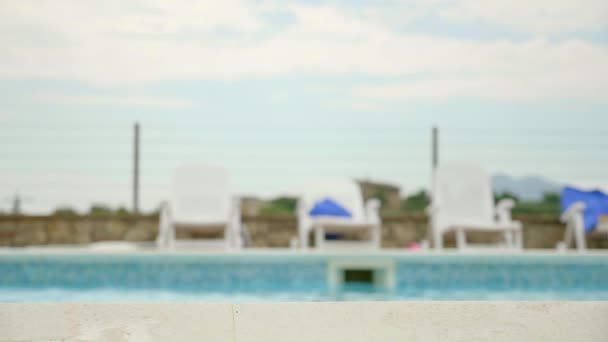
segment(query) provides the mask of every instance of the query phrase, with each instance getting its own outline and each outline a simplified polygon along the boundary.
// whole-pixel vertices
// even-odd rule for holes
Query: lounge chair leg
[[[511,230],[508,230],[503,232],[504,240],[505,240],[505,244],[507,248],[513,248],[515,247],[514,242],[514,235],[516,234],[515,232]]]
[[[571,226],[573,226],[571,222],[566,223],[566,227],[563,241],[566,249],[568,249],[570,246],[572,242],[572,238],[573,232],[572,233],[573,227]]]
[[[156,244],[157,248],[162,249],[167,249],[169,244],[169,235],[171,230],[173,230],[170,215],[170,211],[169,207],[167,203],[163,203],[161,209],[159,221],[159,227],[158,234],[156,240]]]
[[[381,246],[380,237],[381,233],[380,232],[381,228],[379,227],[372,227],[371,231],[370,232],[370,240],[372,249],[379,249]]]
[[[173,250],[175,246],[175,226],[171,223],[169,227],[169,229],[167,233],[166,247],[170,250]]]
[[[577,250],[580,252],[582,252],[586,250],[586,244],[585,235],[582,218],[580,217],[579,217],[574,227],[574,232]]]
[[[225,249],[228,250],[234,249],[236,244],[234,233],[234,232],[229,226],[225,228],[224,233],[224,239]]]
[[[238,232],[234,234],[236,235],[236,237],[235,246],[236,250],[241,250],[243,246],[243,242],[242,238]]]
[[[309,241],[308,239],[309,231],[307,230],[301,230],[299,236],[299,242],[298,240],[299,248],[303,250],[309,249],[308,248]]]
[[[515,238],[515,246],[518,250],[522,250],[523,248],[523,234],[522,229],[519,229],[514,232]]]
[[[319,225],[320,226],[315,226],[314,231],[315,229],[315,239],[316,249],[318,250],[322,250],[324,247],[325,238],[324,229]]]
[[[437,229],[434,229],[433,232],[433,241],[434,249],[437,250],[442,250],[443,248],[442,232]]]
[[[466,247],[466,237],[464,229],[460,228],[459,227],[456,231],[457,244],[457,248],[460,250],[465,249]]]
[[[236,250],[241,250],[241,249],[243,246],[243,237],[241,234],[242,231],[239,229],[234,229],[233,232],[235,238],[234,239],[234,246]]]

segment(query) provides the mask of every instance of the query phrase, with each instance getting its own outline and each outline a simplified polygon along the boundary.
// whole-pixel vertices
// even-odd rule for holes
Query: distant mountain
[[[492,186],[495,193],[511,192],[521,199],[533,201],[542,199],[544,193],[553,192],[553,193],[561,191],[561,184],[537,176],[533,176],[520,178],[516,178],[502,174],[492,175]]]

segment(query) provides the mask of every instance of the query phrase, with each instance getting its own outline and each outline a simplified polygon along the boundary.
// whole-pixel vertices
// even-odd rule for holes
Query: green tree
[[[65,216],[63,217],[72,216],[77,216],[78,214],[73,208],[65,207],[60,207],[56,209],[53,214],[57,216]]]
[[[109,207],[105,205],[99,204],[93,204],[90,209],[89,212],[90,215],[111,215],[114,211]]]
[[[402,201],[402,209],[407,212],[423,212],[427,208],[430,203],[430,198],[428,194],[425,190],[420,190],[420,191],[408,197]]]
[[[559,205],[560,203],[561,198],[559,194],[557,193],[545,193],[543,196],[543,203],[548,204]]]
[[[128,215],[129,213],[129,212],[126,208],[122,207],[118,207],[120,208],[116,209],[115,213],[120,216]]]
[[[556,193],[545,193],[540,201],[522,201],[518,203],[513,210],[513,214],[533,215],[538,216],[558,216],[560,213],[560,195]]]
[[[297,199],[289,197],[279,197],[268,202],[260,211],[261,214],[291,214],[295,213],[296,208],[297,204]]]

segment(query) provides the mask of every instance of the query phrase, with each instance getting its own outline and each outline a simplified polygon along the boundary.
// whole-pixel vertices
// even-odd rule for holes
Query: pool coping
[[[178,341],[200,340],[249,342],[268,341],[415,341],[600,341],[608,337],[608,326],[605,321],[608,316],[608,302],[339,302],[291,303],[200,303],[51,303],[0,304],[0,340],[65,340]]]
[[[360,255],[397,257],[412,256],[434,256],[438,255],[453,256],[476,255],[490,256],[494,255],[499,256],[608,256],[608,250],[598,249],[592,249],[581,252],[576,250],[558,251],[554,249],[527,249],[520,251],[505,249],[480,248],[467,250],[445,249],[441,251],[429,250],[419,250],[411,251],[404,249],[383,249],[372,251],[368,250],[348,249],[326,250],[320,251],[313,249],[305,250],[286,248],[249,248],[238,250],[221,250],[188,248],[171,250],[158,249],[147,245],[138,246],[133,244],[133,248],[124,248],[121,243],[114,248],[111,244],[106,248],[91,248],[87,246],[59,245],[32,246],[22,247],[0,247],[0,255],[34,254],[39,255],[71,254],[112,255],[215,255],[219,256],[242,255],[288,255],[337,256]]]

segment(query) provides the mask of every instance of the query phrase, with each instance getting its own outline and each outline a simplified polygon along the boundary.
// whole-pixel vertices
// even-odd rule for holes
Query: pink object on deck
[[[420,245],[418,243],[414,242],[407,244],[406,249],[409,251],[415,251],[420,250]]]

